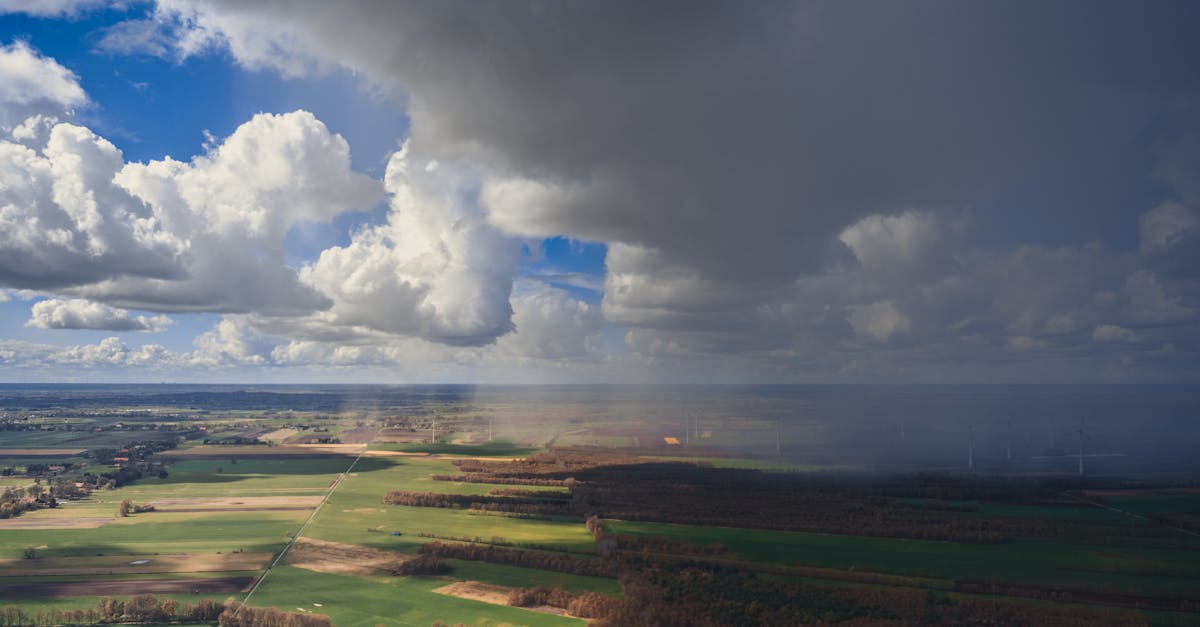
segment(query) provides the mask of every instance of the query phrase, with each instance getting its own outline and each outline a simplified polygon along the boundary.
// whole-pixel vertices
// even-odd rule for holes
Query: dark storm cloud
[[[482,169],[480,198],[491,222],[517,236],[570,236],[609,244],[603,311],[607,319],[635,328],[626,342],[637,355],[687,357],[743,352],[785,364],[798,360],[828,369],[889,371],[903,363],[972,355],[993,362],[1075,355],[1081,372],[1100,373],[1106,359],[1192,349],[1184,328],[1197,309],[1195,272],[1178,260],[1195,258],[1196,158],[1200,113],[1200,6],[1190,2],[342,2],[263,0],[162,1],[150,26],[172,33],[180,56],[224,46],[245,66],[301,75],[344,66],[400,95],[412,119],[411,151],[422,158],[466,161]],[[1019,189],[1049,185],[1057,202],[1022,203]],[[980,229],[966,235],[950,216],[966,208]],[[1129,247],[1121,232],[1135,232],[1170,244]],[[1003,251],[989,228],[1015,224]],[[1158,197],[1124,204],[1115,198],[1143,198],[1158,183]],[[1179,200],[1180,212],[1155,208]]]
[[[653,247],[677,262],[717,278],[785,279],[813,266],[822,240],[867,213],[916,206],[954,206],[978,202],[1053,164],[1121,150],[1138,128],[1177,98],[1196,95],[1198,11],[1187,3],[749,3],[715,2],[497,3],[419,2],[412,3],[216,2],[197,22],[228,39],[237,57],[249,65],[273,65],[293,72],[331,62],[358,68],[402,88],[410,99],[416,150],[443,156],[467,156],[490,163],[502,177],[528,178],[563,193],[510,194],[514,207],[497,200],[493,209],[497,223],[520,232],[560,234]],[[275,24],[273,34],[250,27]]]

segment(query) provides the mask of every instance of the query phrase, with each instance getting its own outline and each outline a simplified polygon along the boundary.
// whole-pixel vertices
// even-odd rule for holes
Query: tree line
[[[170,623],[193,624],[216,624],[222,627],[331,627],[328,616],[282,611],[272,607],[262,608],[246,606],[232,600],[222,603],[209,599],[202,599],[197,604],[182,603],[170,598],[160,598],[152,594],[140,594],[125,599],[101,598],[94,607],[75,609],[58,609],[40,610],[32,613],[19,606],[6,606],[0,610],[0,627],[55,625],[147,624],[152,625]]]
[[[431,474],[431,480],[464,483],[477,483],[537,486],[544,487],[563,487],[567,485],[566,480],[519,477],[510,477],[486,473],[465,473],[452,475],[442,474]]]
[[[469,560],[582,575],[602,577],[615,577],[618,573],[618,564],[607,560],[590,559],[554,552],[545,552],[504,548],[488,545],[431,542],[422,545],[418,551],[422,554],[445,558]]]
[[[570,507],[525,507],[528,498],[548,503],[555,498],[545,491],[496,488],[486,497],[412,497],[410,504],[559,516],[599,516],[628,520],[990,544],[1003,543],[1020,538],[1053,538],[1059,541],[1094,544],[1119,544],[1132,541],[1129,527],[1123,521],[1045,516],[980,516],[980,503],[1024,504],[1051,507],[1064,505],[1063,489],[1079,486],[1077,481],[1058,479],[966,478],[927,473],[901,477],[866,478],[765,472],[751,469],[717,468],[704,464],[650,460],[589,449],[558,449],[517,460],[454,460],[461,474],[436,476],[442,480],[534,486],[564,485],[570,491]],[[1179,546],[1195,540],[1153,528],[1144,528],[1135,542]],[[1091,507],[1072,501],[1070,507]],[[498,500],[503,496],[518,500]]]
[[[466,495],[392,490],[387,493],[382,501],[386,504],[395,505],[506,512],[542,516],[573,516],[574,512],[570,503],[559,498],[519,497],[476,495]]]
[[[20,606],[7,606],[0,610],[0,625],[7,627],[34,625],[83,625],[106,624],[156,624],[168,622],[191,623],[214,623],[225,610],[224,604],[205,598],[194,604],[189,603],[181,604],[174,599],[157,597],[151,594],[141,594],[124,600],[106,597],[99,600],[95,606],[87,608],[38,610],[32,613]]]

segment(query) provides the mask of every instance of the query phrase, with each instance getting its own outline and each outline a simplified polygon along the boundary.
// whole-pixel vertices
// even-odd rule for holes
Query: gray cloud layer
[[[605,2],[526,3],[159,0],[154,16],[108,30],[105,47],[181,58],[226,48],[239,64],[298,77],[346,67],[394,94],[413,119],[406,160],[449,168],[409,169],[385,182],[393,207],[386,224],[363,231],[284,282],[288,293],[249,303],[201,290],[201,302],[177,307],[260,314],[210,336],[212,346],[257,332],[284,338],[272,359],[388,362],[400,353],[358,348],[370,338],[405,336],[464,346],[498,343],[531,355],[600,359],[595,311],[547,296],[523,300],[513,294],[515,238],[564,235],[609,244],[602,308],[605,321],[626,328],[626,359],[661,367],[722,362],[768,377],[1036,376],[1036,368],[1074,378],[1195,376],[1200,145],[1200,22],[1194,3],[950,2]],[[145,272],[120,270],[134,277],[70,289],[123,306],[147,306]],[[120,187],[162,214],[175,201],[130,166]],[[1061,201],[1025,207],[1018,189],[1059,184]],[[252,244],[274,256],[282,223],[267,221]],[[142,174],[163,169],[181,190],[187,179],[174,165],[149,164]],[[243,230],[255,211],[239,205],[230,215]],[[169,294],[150,298],[165,309]]]

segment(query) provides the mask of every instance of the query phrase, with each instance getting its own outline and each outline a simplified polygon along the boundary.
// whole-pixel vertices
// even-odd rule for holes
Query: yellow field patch
[[[289,428],[282,428],[259,436],[258,440],[276,442],[281,442],[300,433],[299,429]]]
[[[399,553],[349,544],[345,544],[302,537],[297,539],[287,555],[287,563],[292,566],[325,573],[359,575],[370,575],[389,574],[410,557]]]
[[[382,450],[369,450],[363,453],[363,456],[368,457],[429,457],[431,454],[424,452],[411,452]]]
[[[507,605],[508,596],[514,588],[504,586],[472,581],[461,581],[433,589],[435,593],[500,605]]]
[[[433,589],[435,593],[492,604],[507,606],[509,595],[515,588],[473,581],[461,581]],[[538,612],[563,616],[568,615],[565,610],[551,606],[537,606],[520,608]]]
[[[0,520],[0,530],[16,530],[21,529],[26,530],[49,529],[79,529],[96,528],[113,521],[114,517],[40,517],[31,512],[18,517]]]
[[[312,509],[319,505],[324,496],[255,496],[253,497],[207,497],[161,498],[151,502],[157,512],[185,511],[189,512],[202,511],[259,511],[303,509]]]
[[[342,444],[298,444],[293,446],[306,450],[313,450],[331,453],[336,453],[346,455],[356,455],[365,451],[368,445],[364,443],[346,443]]]

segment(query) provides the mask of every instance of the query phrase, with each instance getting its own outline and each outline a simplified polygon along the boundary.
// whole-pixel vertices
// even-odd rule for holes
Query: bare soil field
[[[434,589],[433,592],[450,596],[500,605],[507,605],[508,596],[514,588],[504,586],[473,581],[461,581]]]
[[[357,575],[371,575],[388,574],[411,557],[392,552],[355,545],[338,543],[302,537],[297,539],[287,557],[287,563],[292,566],[325,573]]]
[[[284,428],[266,433],[258,436],[258,439],[265,441],[282,442],[300,433],[299,430],[292,428]]]
[[[380,432],[380,428],[373,426],[365,426],[345,431],[341,435],[341,439],[343,443],[356,444],[366,444],[372,442]]]
[[[264,568],[273,555],[269,553],[229,553],[177,554],[144,556],[128,555],[116,555],[97,557],[70,557],[0,560],[0,576],[30,575],[45,576],[74,576],[201,572],[246,571],[258,570]]]
[[[402,443],[427,441],[429,436],[429,432],[404,429],[386,428],[380,430],[374,439],[377,442]]]
[[[61,582],[33,582],[0,584],[0,597],[15,598],[72,597],[85,596],[119,596],[149,593],[153,594],[176,593],[211,594],[240,592],[247,588],[254,578],[250,577],[227,577],[222,578],[172,579],[148,580],[144,579],[99,581]]]
[[[256,496],[258,497],[166,498],[159,499],[149,503],[155,507],[155,511],[166,512],[240,511],[272,511],[305,510],[313,509],[320,504],[323,496]]]
[[[31,512],[19,517],[0,520],[0,530],[15,530],[20,529],[25,530],[48,529],[83,529],[96,528],[113,521],[114,517],[100,517],[62,518],[38,517]]]
[[[515,588],[473,581],[460,581],[431,590],[436,593],[492,604],[508,606],[508,596]],[[568,615],[566,611],[560,608],[545,605],[521,608],[539,612],[562,616]]]

